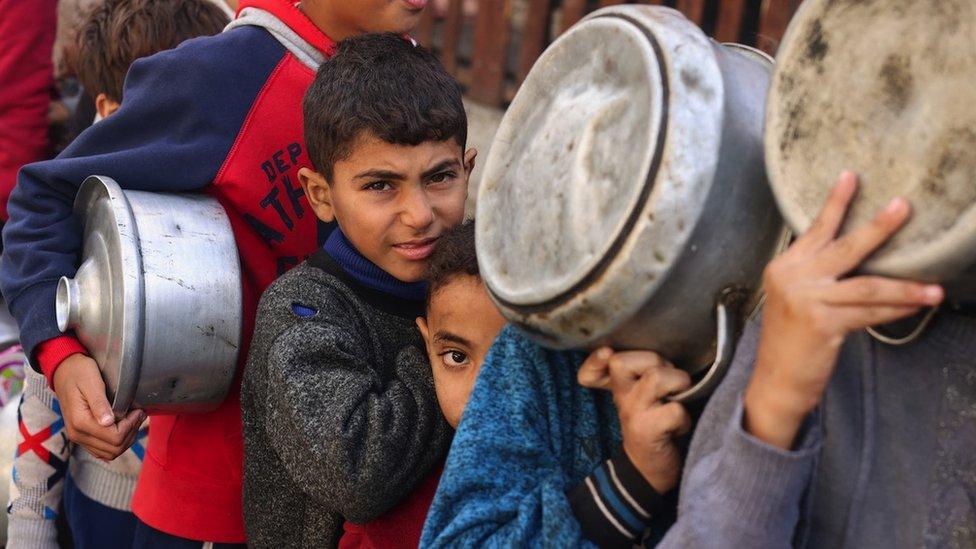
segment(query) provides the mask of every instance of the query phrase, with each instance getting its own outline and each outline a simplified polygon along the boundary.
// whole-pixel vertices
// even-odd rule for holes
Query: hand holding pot
[[[831,377],[843,342],[849,333],[910,316],[924,307],[939,305],[945,292],[938,286],[872,276],[843,277],[856,268],[899,229],[909,217],[909,204],[897,197],[868,224],[842,236],[838,234],[857,186],[856,175],[846,171],[840,178],[811,228],[784,253],[769,264],[763,276],[767,297],[755,371],[745,394],[745,429],[759,439],[782,448],[790,448],[804,419],[819,403]]]
[[[125,452],[134,442],[140,426],[147,416],[142,410],[132,410],[122,419],[116,423],[112,410],[106,396],[106,389],[96,362],[84,354],[74,354],[65,359],[56,370],[54,377],[54,389],[61,403],[61,410],[65,420],[66,431],[69,439],[87,449],[91,454],[100,459],[111,460]]]
[[[687,373],[678,369],[655,353],[646,351],[633,351],[614,353],[608,348],[602,348],[591,354],[580,370],[578,380],[586,387],[608,389],[612,392],[621,425],[624,452],[652,487],[660,494],[665,494],[675,487],[679,479],[682,466],[681,456],[675,444],[675,438],[685,434],[691,429],[691,419],[681,403],[664,401],[665,396],[686,390],[692,381]]]

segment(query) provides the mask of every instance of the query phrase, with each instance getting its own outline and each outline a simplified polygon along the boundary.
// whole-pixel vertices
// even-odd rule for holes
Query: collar
[[[314,48],[326,58],[330,57],[335,53],[336,42],[330,38],[317,27],[311,21],[299,7],[298,3],[291,0],[241,0],[239,6],[239,18],[246,15],[245,10],[251,8],[269,13],[280,21],[304,41]]]
[[[418,301],[423,301],[426,295],[427,287],[426,282],[418,282],[408,283],[397,279],[363,256],[345,236],[338,226],[329,236],[323,248],[330,258],[334,260],[347,274],[361,285],[371,289],[403,299]]]

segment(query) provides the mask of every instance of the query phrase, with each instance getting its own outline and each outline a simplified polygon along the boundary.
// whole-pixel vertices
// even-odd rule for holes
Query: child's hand
[[[74,354],[65,359],[59,366],[54,375],[54,389],[61,404],[61,412],[64,417],[66,430],[69,439],[85,448],[94,456],[103,460],[113,460],[131,447],[146,416],[142,410],[130,410],[124,419],[116,422],[106,395],[106,389],[96,362],[84,354]]]
[[[690,386],[691,380],[687,373],[676,368],[655,353],[643,351],[614,353],[606,359],[606,371],[609,379],[608,383],[618,412],[623,438],[623,448],[629,459],[658,493],[665,494],[675,487],[680,476],[682,465],[681,456],[675,444],[675,438],[685,434],[691,429],[691,419],[681,403],[662,401],[666,396],[685,390]]]
[[[758,438],[781,448],[790,448],[805,418],[819,403],[833,372],[840,348],[849,333],[910,316],[924,307],[938,305],[943,298],[942,288],[936,286],[870,276],[841,278],[860,264],[898,230],[909,217],[909,204],[903,199],[895,199],[868,224],[841,237],[837,236],[856,188],[856,175],[845,171],[833,189],[823,209],[809,230],[784,253],[767,266],[764,277],[766,296],[763,324],[755,371],[745,394],[745,429]]]

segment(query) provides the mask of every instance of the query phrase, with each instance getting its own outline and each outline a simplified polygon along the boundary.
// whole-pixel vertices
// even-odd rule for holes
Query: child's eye
[[[430,183],[441,183],[456,178],[455,172],[451,171],[446,171],[435,174],[430,177]]]
[[[463,352],[456,350],[449,350],[440,355],[445,366],[449,368],[455,369],[464,367],[469,361],[468,356]]]
[[[390,190],[393,188],[391,183],[387,181],[375,181],[367,184],[363,186],[363,190],[370,191],[385,191]]]

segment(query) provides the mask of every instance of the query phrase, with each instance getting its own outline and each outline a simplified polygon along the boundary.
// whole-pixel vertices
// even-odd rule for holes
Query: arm
[[[367,344],[346,328],[322,322],[301,324],[283,333],[272,346],[268,363],[269,384],[266,431],[293,479],[315,500],[337,511],[354,523],[369,522],[391,509],[440,463],[450,443],[450,430],[438,407],[429,363],[420,348],[406,347],[395,358],[393,378],[387,381],[381,379],[357,352]]]
[[[95,174],[113,177],[126,189],[154,191],[188,191],[202,188],[213,180],[231,148],[248,111],[267,75],[273,67],[254,67],[255,75],[242,75],[239,59],[242,36],[230,38],[222,36],[190,41],[180,47],[134,62],[127,76],[122,108],[115,115],[83,132],[57,159],[24,166],[9,202],[10,219],[4,230],[4,259],[0,268],[0,284],[11,311],[20,325],[22,342],[29,357],[34,357],[38,343],[61,336],[54,315],[55,294],[58,278],[75,274],[82,243],[81,228],[71,209],[78,187],[87,176]]]
[[[711,397],[696,427],[687,459],[681,489],[678,519],[663,541],[661,547],[746,547],[790,547],[799,516],[801,499],[810,480],[821,438],[817,416],[810,418],[795,450],[787,451],[766,444],[746,433],[742,426],[742,396],[753,370],[760,326],[754,321],[748,325],[739,343],[735,359],[726,378]]]
[[[8,514],[8,546],[53,549],[58,548],[56,521],[60,506],[64,475],[66,474],[70,448],[63,430],[63,421],[57,401],[41,376],[26,368],[27,378],[18,411],[18,449],[15,454],[11,496]]]
[[[546,364],[548,359],[536,348],[529,345],[510,327],[503,330],[486,359],[466,407],[421,537],[421,547],[466,547],[587,546],[566,491],[576,487],[568,484],[558,456],[573,450],[554,447],[545,400],[554,399],[552,381],[537,373],[533,365]],[[576,365],[565,360],[550,367],[573,369]]]
[[[275,48],[265,52],[252,41],[257,30],[241,29],[218,36],[188,41],[177,48],[134,62],[127,76],[122,108],[115,115],[84,132],[56,159],[23,167],[7,208],[11,217],[4,229],[4,257],[0,267],[0,286],[21,331],[21,341],[32,363],[47,375],[61,402],[68,436],[101,459],[114,459],[130,445],[142,420],[134,410],[116,426],[96,363],[82,353],[83,346],[60,335],[55,318],[55,295],[58,278],[75,274],[82,243],[81,227],[71,208],[78,187],[87,176],[94,174],[113,176],[124,188],[151,191],[189,191],[210,184],[228,155],[252,103],[278,60],[281,47],[270,36]]]

